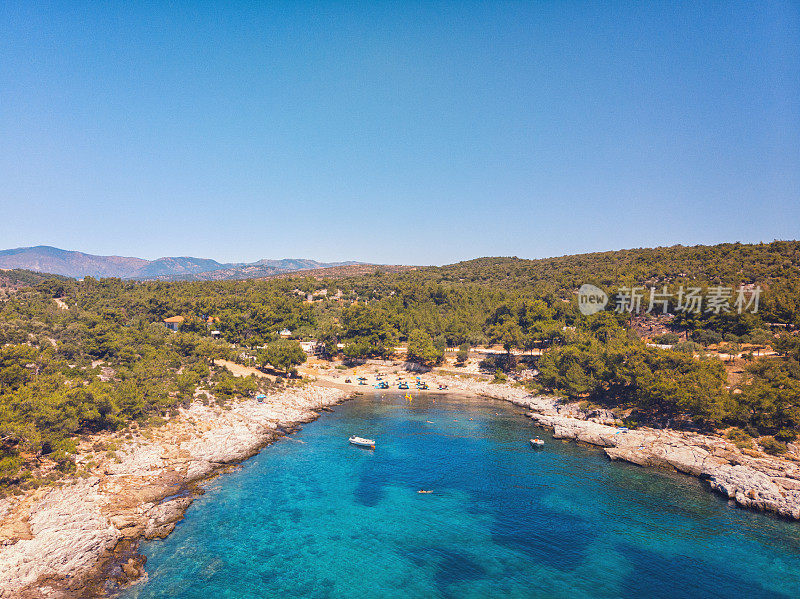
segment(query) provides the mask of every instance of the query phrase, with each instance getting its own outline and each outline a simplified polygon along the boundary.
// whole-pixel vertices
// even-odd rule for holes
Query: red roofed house
[[[185,320],[183,316],[175,316],[163,320],[166,327],[171,330],[177,332],[182,324]]]

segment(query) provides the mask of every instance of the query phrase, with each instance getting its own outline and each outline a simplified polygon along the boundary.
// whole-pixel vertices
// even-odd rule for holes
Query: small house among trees
[[[183,316],[175,316],[168,318],[163,321],[166,327],[171,330],[175,332],[179,330],[181,325],[184,323],[185,319]]]

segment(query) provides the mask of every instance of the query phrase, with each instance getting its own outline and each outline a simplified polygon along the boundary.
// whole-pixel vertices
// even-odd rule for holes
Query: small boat
[[[384,381],[379,381],[375,386],[376,389],[388,389],[389,387],[388,383]]]
[[[356,436],[351,436],[349,439],[349,443],[360,447],[367,447],[375,450],[375,441],[370,439],[363,438]]]
[[[540,439],[537,437],[538,438],[531,439],[530,442],[533,447],[540,447],[544,446],[544,441]]]
[[[432,493],[432,490],[425,490],[421,489],[416,492],[419,494],[428,494]]]

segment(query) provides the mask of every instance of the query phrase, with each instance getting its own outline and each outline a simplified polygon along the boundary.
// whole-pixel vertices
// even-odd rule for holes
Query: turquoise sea
[[[235,471],[212,480],[168,539],[144,543],[149,579],[123,592],[125,599],[164,597],[207,599],[285,597],[334,598],[381,597],[680,598],[800,598],[800,525],[733,507],[693,478],[611,462],[598,450],[554,440],[510,404],[472,397],[417,395],[410,403],[398,394],[372,395],[349,401],[289,437],[269,447]],[[375,438],[377,450],[360,449],[347,444],[351,434]],[[536,434],[546,441],[544,449],[533,450],[527,441]]]

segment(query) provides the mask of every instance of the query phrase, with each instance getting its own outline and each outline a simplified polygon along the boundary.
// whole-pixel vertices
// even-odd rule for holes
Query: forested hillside
[[[26,286],[34,285],[43,281],[55,279],[65,281],[70,278],[46,273],[41,273],[23,269],[0,269],[0,287],[10,289],[14,289]]]
[[[485,258],[449,266],[336,278],[295,277],[261,281],[143,282],[89,278],[82,281],[18,271],[0,272],[7,294],[0,297],[0,485],[34,484],[28,463],[45,458],[69,472],[76,434],[121,428],[132,420],[156,422],[176,406],[197,396],[221,403],[256,390],[256,380],[235,378],[212,361],[246,351],[275,366],[285,348],[276,344],[277,332],[285,328],[297,339],[319,339],[327,358],[354,361],[369,357],[391,357],[397,344],[406,344],[411,358],[436,365],[447,347],[497,343],[509,351],[493,364],[499,371],[514,372],[517,363],[510,350],[542,349],[544,355],[525,359],[540,373],[526,383],[533,389],[552,390],[570,398],[615,410],[628,422],[716,429],[735,426],[744,444],[750,436],[773,436],[775,450],[794,438],[800,425],[800,346],[800,243],[778,241],[772,244],[630,250],[531,261],[508,258]],[[630,329],[630,314],[607,311],[584,317],[573,298],[578,287],[588,281],[612,291],[624,285],[653,285],[684,282],[698,286],[756,284],[765,288],[758,313],[705,313],[671,320],[666,324],[687,339],[668,350],[649,347]],[[767,360],[753,360],[742,380],[731,386],[720,359],[704,357],[702,346],[718,342],[776,348],[780,354]],[[161,321],[174,315],[185,318],[179,333],[168,332]],[[222,341],[211,340],[211,329],[221,331]],[[291,358],[281,368],[290,370]]]
[[[569,291],[578,287],[583,283],[593,283],[603,287],[613,288],[621,285],[674,283],[703,281],[712,284],[764,283],[769,284],[789,280],[797,280],[800,276],[800,241],[776,241],[768,244],[748,244],[734,243],[711,246],[678,246],[621,250],[534,260],[511,258],[482,258],[424,271],[420,275],[442,281],[470,281],[508,288],[517,288],[524,285],[552,291]]]

